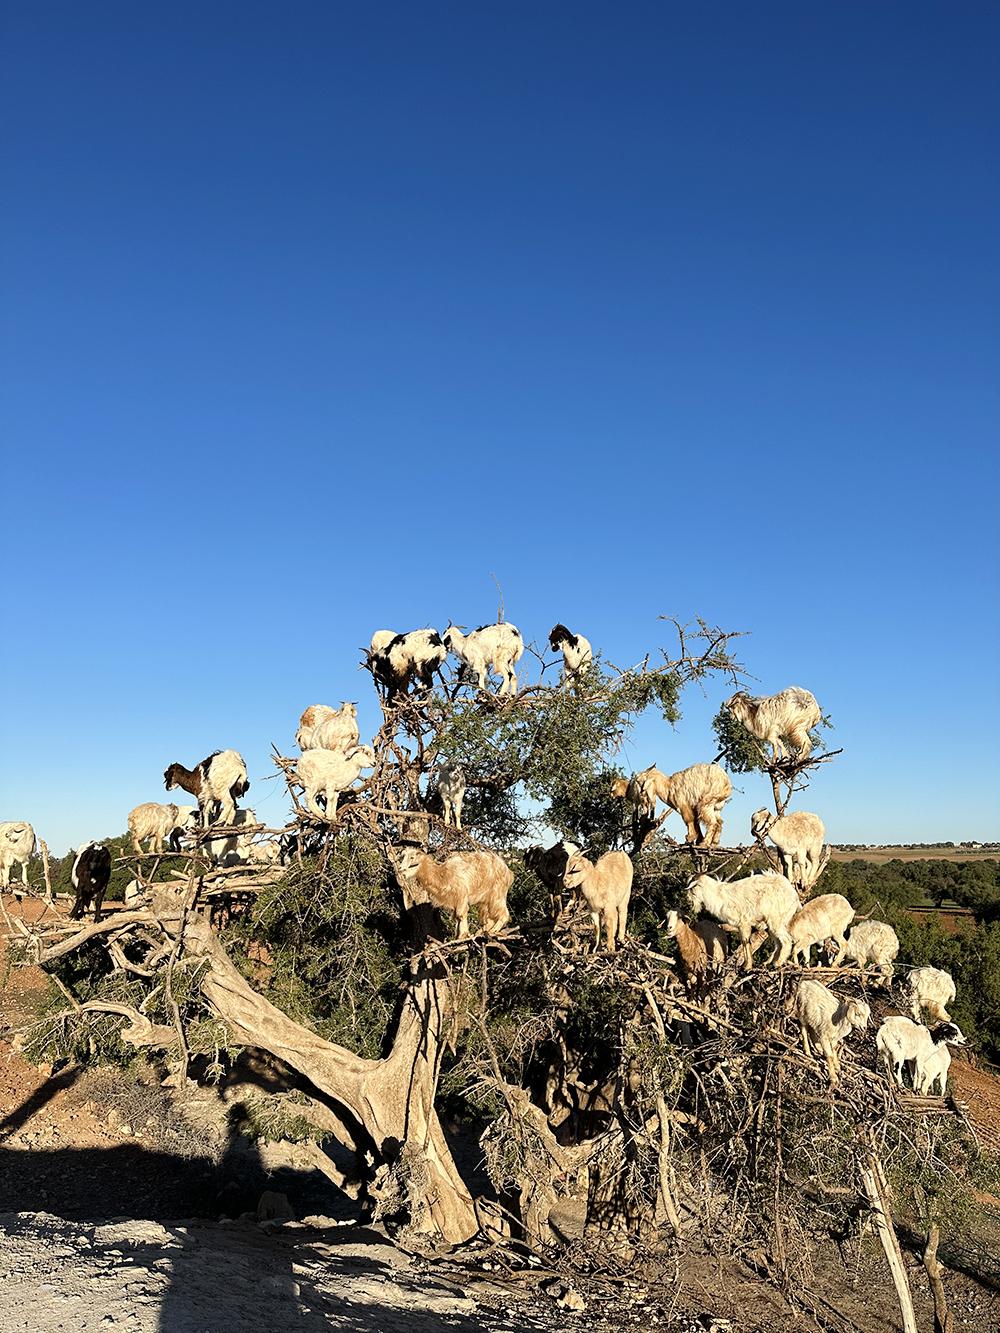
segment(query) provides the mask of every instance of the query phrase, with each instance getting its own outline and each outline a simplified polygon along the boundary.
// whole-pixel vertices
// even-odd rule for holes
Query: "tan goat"
[[[565,887],[582,896],[590,913],[595,929],[594,949],[600,945],[600,922],[603,914],[609,952],[615,953],[616,944],[624,941],[633,875],[633,868],[629,857],[622,851],[609,851],[593,864],[581,851],[569,857],[563,879]]]
[[[716,764],[699,763],[667,776],[654,767],[635,777],[641,781],[641,790],[646,803],[654,808],[656,799],[680,814],[686,826],[688,843],[699,845],[718,845],[723,823],[720,812],[732,794],[732,784],[724,770]]]
[[[471,906],[479,906],[481,927],[486,934],[498,934],[510,919],[507,903],[507,894],[513,879],[513,873],[500,856],[490,851],[452,853],[441,864],[417,848],[404,848],[395,855],[395,868],[402,887],[416,902],[431,901],[435,906],[453,911],[458,921],[457,938],[465,938],[469,932],[469,911]]]

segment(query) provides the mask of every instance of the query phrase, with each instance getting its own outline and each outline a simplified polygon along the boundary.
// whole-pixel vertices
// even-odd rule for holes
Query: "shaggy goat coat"
[[[698,845],[718,845],[723,823],[720,812],[732,794],[732,784],[724,770],[716,764],[699,763],[668,776],[653,767],[636,776],[641,782],[644,804],[654,807],[657,799],[680,815],[686,826],[686,842]],[[704,825],[704,835],[700,825]]]
[[[9,887],[10,872],[16,862],[21,865],[21,881],[24,886],[28,887],[27,865],[35,849],[35,836],[32,826],[25,821],[10,821],[0,823],[0,881],[5,889]]]
[[[801,961],[804,966],[809,966],[812,945],[822,945],[827,939],[835,941],[837,952],[830,966],[836,966],[846,947],[844,933],[855,917],[855,910],[846,898],[838,894],[826,894],[811,900],[798,910],[787,925],[788,932],[792,939],[791,961],[795,964]]]
[[[472,906],[479,906],[481,929],[487,934],[498,934],[510,919],[507,903],[507,893],[513,881],[513,873],[500,856],[490,851],[452,853],[441,864],[419,849],[405,848],[396,855],[397,877],[414,902],[430,901],[434,906],[452,911],[457,917],[457,938],[465,938],[469,932],[469,911]]]
[[[809,754],[811,747],[810,730],[822,721],[822,712],[815,698],[808,690],[792,686],[774,696],[752,697],[741,691],[730,698],[724,705],[735,719],[766,744],[772,746],[772,759],[787,758],[787,753],[783,741],[788,740],[796,752],[796,758],[803,759]]]
[[[175,804],[163,804],[148,802],[133,808],[128,817],[128,827],[134,851],[138,855],[142,854],[142,841],[149,839],[151,853],[158,854],[162,851],[164,839],[169,839],[174,830],[187,827],[187,813],[191,807],[179,807]]]
[[[581,635],[574,635],[560,622],[550,631],[549,642],[551,649],[556,652],[561,652],[563,659],[563,683],[571,683],[582,678],[586,673],[592,661],[593,654],[590,642]]]
[[[250,785],[245,764],[240,754],[232,750],[215,751],[192,770],[188,770],[178,763],[171,764],[164,773],[164,783],[168,791],[180,787],[196,797],[203,827],[208,827],[215,819],[215,806],[220,806],[219,818],[223,824],[230,824],[235,813],[237,801],[245,795]]]
[[[845,949],[837,964],[851,960],[864,970],[868,964],[875,964],[887,982],[893,975],[893,963],[899,951],[900,943],[895,931],[886,923],[874,919],[856,924],[847,936]]]
[[[311,705],[304,710],[295,739],[296,743],[303,752],[310,749],[322,749],[345,752],[358,744],[360,738],[357,723],[357,710],[354,702],[344,702],[338,710],[326,705]]]
[[[948,1024],[951,1020],[945,1006],[956,998],[956,985],[950,974],[942,970],[927,966],[913,970],[910,974],[908,983],[911,1011],[915,1020],[919,1022],[921,1017],[921,1010],[925,1009],[935,1021]]]
[[[551,910],[554,919],[558,919],[562,911],[562,897],[561,892],[566,867],[570,857],[581,850],[575,843],[565,840],[561,840],[547,849],[538,843],[527,849],[524,855],[524,866],[534,873],[549,892]]]

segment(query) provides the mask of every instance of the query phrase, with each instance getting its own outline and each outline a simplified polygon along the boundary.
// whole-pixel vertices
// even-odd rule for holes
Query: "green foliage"
[[[398,998],[401,960],[409,953],[400,918],[400,898],[378,845],[368,833],[359,830],[335,839],[323,870],[315,858],[263,890],[251,910],[236,920],[224,938],[236,961],[261,992],[288,1015],[314,1029],[320,1035],[372,1059],[379,1057]]]
[[[822,880],[823,892],[841,892],[862,915],[877,905],[876,916],[892,926],[901,941],[897,964],[903,967],[931,965],[949,972],[956,982],[957,996],[949,1011],[969,1039],[976,1041],[990,1060],[1000,1061],[1000,922],[990,898],[997,872],[997,862],[944,862],[937,860],[906,862],[896,859],[880,865],[859,858],[845,863],[830,862]],[[919,920],[906,908],[927,898],[938,900],[946,893],[958,900],[977,901],[984,904],[982,919],[974,919],[956,933],[948,933],[936,919]]]
[[[717,738],[720,755],[724,758],[727,769],[731,772],[742,773],[766,770],[770,762],[768,748],[723,706],[713,719],[712,725]]]

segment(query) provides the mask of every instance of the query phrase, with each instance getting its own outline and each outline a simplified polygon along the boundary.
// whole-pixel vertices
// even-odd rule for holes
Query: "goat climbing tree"
[[[641,1225],[678,1225],[672,1152],[679,1126],[696,1114],[681,1106],[685,1075],[672,1041],[696,1016],[662,966],[658,928],[693,866],[653,839],[638,860],[632,934],[644,942],[594,986],[595,964],[580,967],[575,919],[548,921],[546,896],[515,853],[535,826],[545,826],[600,851],[628,838],[620,804],[609,796],[615,761],[638,716],[651,707],[675,723],[685,687],[712,680],[738,685],[744,676],[728,633],[699,625],[679,627],[679,649],[624,671],[595,660],[584,682],[572,690],[546,684],[546,663],[516,696],[500,699],[457,677],[390,703],[384,696],[371,778],[342,797],[334,822],[318,821],[298,806],[287,830],[300,840],[294,864],[218,871],[195,848],[179,859],[131,858],[146,893],[141,905],[83,926],[47,914],[33,931],[22,926],[24,956],[53,972],[67,1001],[31,1038],[53,1056],[124,1042],[189,1068],[213,1069],[243,1046],[265,1052],[298,1076],[296,1113],[355,1153],[357,1179],[373,1208],[406,1214],[412,1226],[460,1242],[487,1224],[452,1158],[436,1109],[442,1094],[468,1115],[491,1112],[484,1147],[501,1198],[511,1191],[527,1234],[543,1239],[558,1178],[585,1177],[595,1217]],[[406,907],[393,877],[391,850],[405,841],[436,851],[489,847],[509,853],[516,867],[511,925],[498,939],[449,942],[443,921],[429,904]],[[444,824],[429,776],[445,761],[461,761],[468,782],[463,831]],[[744,865],[752,850],[711,849],[695,864]],[[278,768],[292,783],[294,762],[277,755]],[[727,1030],[717,1016],[707,1031]]]

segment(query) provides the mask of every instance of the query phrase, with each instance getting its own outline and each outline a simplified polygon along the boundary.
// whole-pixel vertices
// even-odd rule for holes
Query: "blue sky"
[[[803,684],[832,715],[843,756],[823,769],[802,805],[821,813],[835,842],[997,838],[997,277],[1000,12],[986,3],[533,4],[8,3],[1,60],[0,369],[5,486],[1,818],[29,818],[54,850],[121,830],[134,803],[163,798],[161,770],[226,746],[245,754],[258,813],[278,820],[283,802],[265,777],[271,740],[288,754],[303,705],[356,697],[369,735],[378,715],[357,652],[376,629],[490,620],[501,580],[508,617],[538,641],[561,619],[622,665],[669,641],[659,613],[753,631],[741,646],[762,692]],[[728,690],[720,681],[675,730],[644,722],[625,763],[674,769],[715,756],[708,720]],[[738,834],[767,793],[753,778],[728,809]]]

